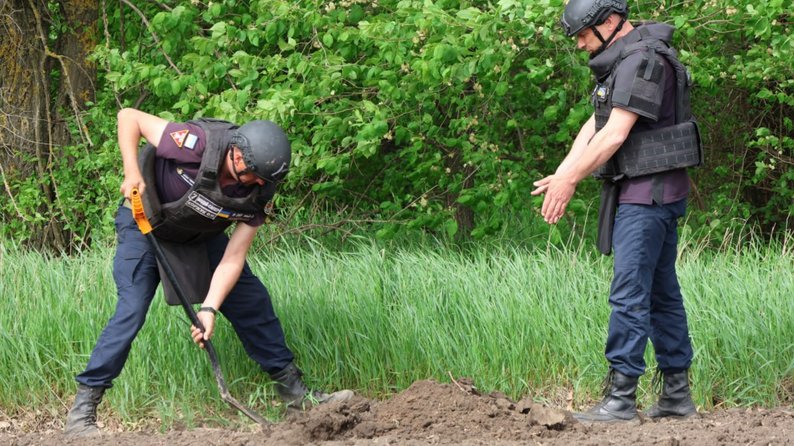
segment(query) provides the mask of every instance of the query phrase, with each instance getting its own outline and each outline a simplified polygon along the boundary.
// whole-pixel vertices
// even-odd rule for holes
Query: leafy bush
[[[244,6],[234,2],[217,2],[202,10],[185,4],[154,15],[151,26],[162,44],[154,48],[147,39],[127,39],[136,45],[125,50],[99,47],[100,59],[110,67],[107,79],[128,105],[134,102],[140,88],[152,93],[142,108],[176,119],[211,115],[239,122],[255,118],[272,119],[286,126],[293,138],[294,160],[288,189],[296,195],[309,192],[312,204],[327,201],[348,209],[355,218],[383,222],[377,235],[390,236],[401,229],[430,228],[454,235],[461,229],[477,238],[507,225],[501,210],[531,207],[527,193],[540,171],[549,171],[574,130],[586,116],[586,111],[568,112],[584,95],[584,89],[571,94],[572,76],[587,76],[579,61],[569,61],[568,44],[554,28],[562,1],[556,0],[536,2],[503,1],[493,7],[478,8],[466,2],[374,1],[311,2],[256,1]]]
[[[790,217],[794,214],[794,169],[794,142],[792,138],[794,110],[794,41],[791,37],[792,2],[781,0],[765,0],[754,2],[739,0],[699,1],[684,3],[673,9],[662,9],[658,16],[676,25],[683,36],[681,47],[682,59],[691,66],[697,86],[694,97],[695,112],[706,127],[708,166],[694,176],[701,192],[696,195],[703,213],[699,215],[700,223],[707,223],[718,234],[749,222],[762,225],[769,234],[776,226],[791,229]]]
[[[502,0],[492,3],[453,0],[231,1],[170,1],[145,3],[133,9],[125,2],[106,3],[107,40],[96,48],[96,61],[103,69],[99,81],[100,98],[88,113],[103,144],[93,150],[100,154],[77,170],[55,170],[64,189],[85,190],[83,178],[93,178],[92,202],[76,202],[77,215],[84,215],[82,231],[97,231],[113,208],[120,169],[113,133],[115,112],[120,106],[133,106],[177,121],[208,115],[237,122],[269,118],[283,125],[293,139],[293,169],[280,197],[282,207],[303,219],[372,226],[383,239],[418,229],[448,236],[480,238],[512,230],[518,214],[530,229],[521,235],[549,234],[536,212],[538,201],[529,197],[532,182],[555,169],[581,125],[592,111],[587,102],[592,83],[584,54],[557,27],[563,0]],[[667,21],[679,27],[675,45],[694,74],[693,104],[705,130],[708,167],[695,172],[695,225],[720,230],[752,219],[769,227],[786,223],[794,210],[792,120],[793,75],[790,3],[779,0],[695,0],[683,2],[660,1],[632,4],[631,18]],[[597,183],[586,180],[569,208],[567,231],[579,225],[592,208]],[[102,219],[91,206],[108,207]],[[554,228],[553,240],[563,236]],[[9,210],[4,196],[0,206]]]

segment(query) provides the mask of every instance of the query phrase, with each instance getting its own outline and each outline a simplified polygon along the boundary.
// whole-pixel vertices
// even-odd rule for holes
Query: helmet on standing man
[[[627,0],[569,0],[565,7],[563,15],[560,22],[567,36],[571,37],[576,35],[584,29],[590,27],[594,27],[604,22],[612,13],[616,13],[625,19],[628,17],[628,9]]]

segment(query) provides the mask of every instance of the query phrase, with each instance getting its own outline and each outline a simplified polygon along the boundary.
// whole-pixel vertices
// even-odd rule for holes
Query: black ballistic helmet
[[[602,23],[613,13],[617,13],[625,19],[628,15],[628,8],[626,0],[569,0],[565,7],[564,13],[560,22],[567,36],[571,37],[577,34],[585,28],[589,27],[593,27]]]
[[[257,120],[246,123],[234,131],[230,144],[240,149],[247,169],[258,177],[268,181],[277,182],[283,179],[288,173],[291,159],[291,151],[290,144],[284,131],[273,122],[265,120]]]

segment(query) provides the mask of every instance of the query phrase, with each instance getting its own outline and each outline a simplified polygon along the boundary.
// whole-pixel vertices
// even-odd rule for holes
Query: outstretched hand
[[[531,195],[536,195],[545,194],[544,201],[541,210],[541,214],[546,222],[550,224],[556,224],[564,214],[565,210],[575,191],[576,187],[576,182],[569,179],[562,175],[555,174],[546,177],[532,184],[537,188],[531,192]]]

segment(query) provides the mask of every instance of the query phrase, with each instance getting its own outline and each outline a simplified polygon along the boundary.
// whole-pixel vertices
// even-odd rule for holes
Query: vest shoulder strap
[[[205,148],[196,182],[201,183],[204,187],[209,188],[216,184],[218,173],[221,163],[221,157],[225,155],[225,149],[230,139],[230,131],[240,127],[235,124],[228,121],[211,118],[199,118],[189,123],[199,126],[206,134]]]
[[[647,74],[656,60],[655,55],[657,54],[661,56],[670,64],[674,71],[676,78],[676,92],[675,119],[676,123],[681,123],[692,119],[690,101],[690,96],[689,91],[692,85],[692,81],[691,76],[688,70],[680,61],[675,50],[669,46],[666,42],[656,38],[650,37],[643,37],[643,39],[628,45],[622,50],[619,59],[622,60],[632,54],[639,52],[648,52],[649,62],[645,69]]]

